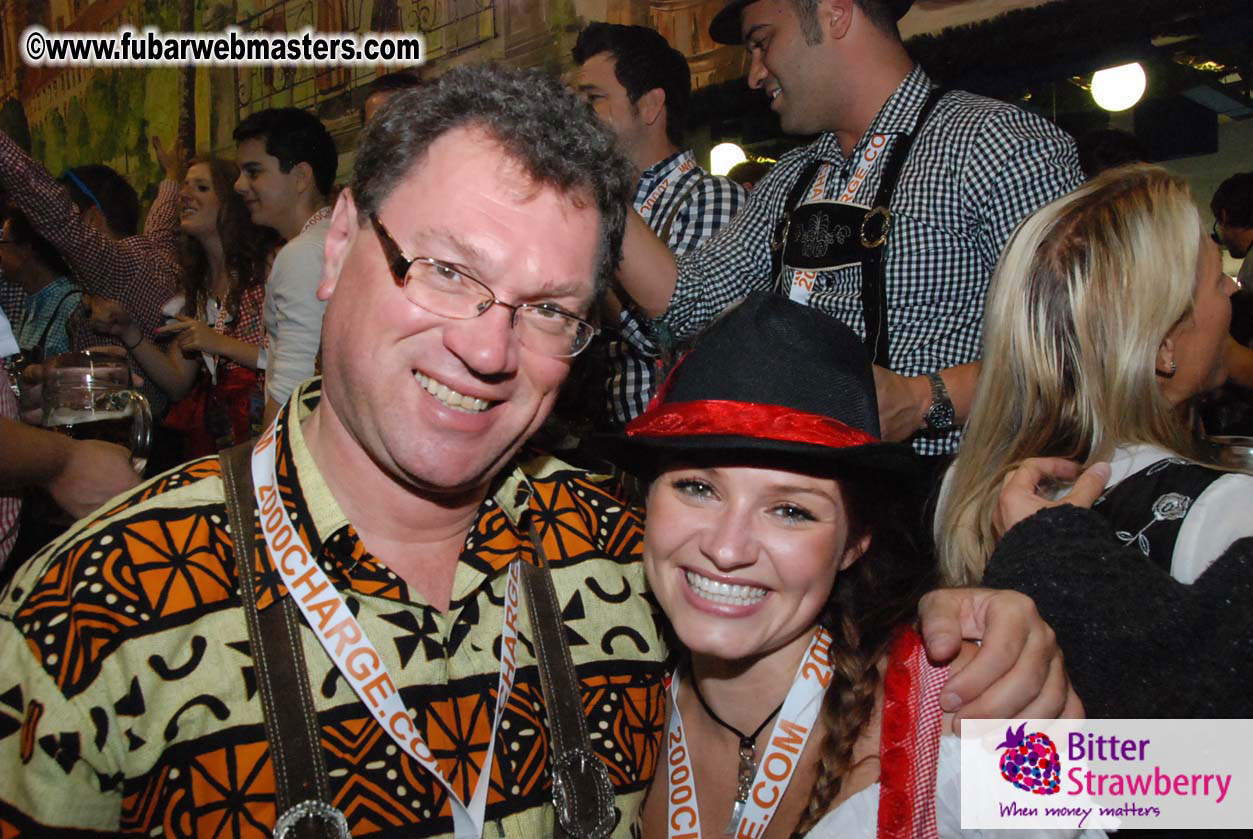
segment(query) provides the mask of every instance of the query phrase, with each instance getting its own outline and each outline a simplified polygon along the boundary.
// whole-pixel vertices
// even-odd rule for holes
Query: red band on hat
[[[881,442],[878,438],[825,415],[801,412],[786,407],[728,400],[701,400],[687,402],[671,403],[647,412],[629,423],[625,430],[628,437],[661,437],[715,435],[811,444],[835,448],[843,448]]]

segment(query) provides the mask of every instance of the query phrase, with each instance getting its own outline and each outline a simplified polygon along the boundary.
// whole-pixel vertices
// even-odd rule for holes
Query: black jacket
[[[1183,585],[1114,538],[1108,521],[1090,510],[1065,506],[1042,511],[1018,524],[1007,533],[989,561],[982,585],[1019,590],[1032,597],[1044,619],[1054,627],[1074,686],[1091,718],[1253,718],[1253,536],[1236,542],[1192,585]]]

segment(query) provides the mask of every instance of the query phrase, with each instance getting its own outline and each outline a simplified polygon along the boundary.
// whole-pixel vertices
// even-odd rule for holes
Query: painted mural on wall
[[[93,162],[106,162],[125,173],[143,197],[150,198],[161,175],[150,142],[155,133],[172,139],[178,126],[178,69],[168,68],[145,70],[111,70],[88,68],[48,68],[23,66],[16,43],[26,26],[37,23],[51,30],[78,29],[84,31],[111,30],[125,23],[177,28],[181,3],[158,0],[105,0],[93,4],[77,0],[3,0],[0,28],[4,34],[2,52],[4,75],[0,87],[4,100],[5,130],[11,133],[23,122],[27,126],[30,152],[56,174],[71,166]]]
[[[608,4],[573,0],[0,0],[0,127],[16,138],[28,138],[30,151],[54,172],[89,162],[105,162],[126,175],[146,201],[154,195],[161,175],[151,144],[153,136],[177,140],[200,152],[233,153],[232,130],[242,117],[261,108],[288,106],[310,108],[327,124],[342,151],[351,149],[360,126],[359,109],[366,85],[376,76],[402,68],[395,66],[316,67],[304,66],[149,68],[53,68],[24,66],[17,46],[24,28],[35,23],[55,32],[92,32],[152,26],[167,32],[187,31],[212,32],[235,26],[247,31],[290,32],[309,27],[325,32],[423,32],[429,61],[419,72],[428,76],[467,61],[497,60],[561,70],[587,6],[603,17]],[[639,7],[638,2],[611,0],[608,7]],[[638,9],[622,17],[641,17]]]
[[[350,154],[360,127],[359,109],[366,85],[378,75],[401,68],[385,66],[322,67],[302,66],[150,68],[55,68],[23,66],[18,49],[19,37],[27,25],[39,24],[51,31],[91,32],[154,26],[164,31],[218,32],[232,25],[248,31],[289,32],[309,27],[325,32],[423,32],[430,60],[420,73],[429,77],[457,64],[492,59],[559,72],[569,68],[571,46],[582,23],[593,20],[650,25],[689,59],[696,88],[744,76],[746,55],[742,49],[717,45],[708,37],[708,24],[725,0],[0,0],[0,128],[19,138],[28,137],[30,150],[54,172],[89,162],[106,162],[127,176],[147,201],[154,195],[161,174],[150,143],[154,135],[202,152],[233,154],[232,130],[244,115],[266,107],[293,106],[311,109],[326,123],[341,150]],[[980,6],[989,0],[921,0],[911,15],[940,8]],[[1033,5],[1045,0],[1012,0],[1017,5]]]

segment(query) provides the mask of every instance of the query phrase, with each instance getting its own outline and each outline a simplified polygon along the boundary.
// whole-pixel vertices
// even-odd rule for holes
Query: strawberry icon
[[[1056,746],[1046,734],[1037,731],[1024,735],[1026,725],[1024,722],[1015,732],[1011,726],[1007,728],[1005,740],[997,748],[1003,748],[999,764],[1002,777],[1018,788],[1038,795],[1051,795],[1059,792],[1060,780],[1060,765]]]

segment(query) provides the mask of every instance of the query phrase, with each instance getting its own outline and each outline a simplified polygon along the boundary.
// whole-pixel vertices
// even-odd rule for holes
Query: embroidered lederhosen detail
[[[771,242],[773,275],[776,279],[776,290],[785,295],[790,295],[791,274],[784,267],[805,272],[829,271],[862,263],[861,297],[865,330],[864,343],[873,362],[890,367],[889,337],[886,326],[886,286],[882,256],[892,227],[891,201],[902,170],[910,155],[914,137],[920,132],[945,90],[937,88],[932,90],[919,111],[913,131],[899,136],[883,164],[883,173],[873,207],[851,201],[805,201],[804,196],[824,162],[817,159],[803,170],[788,196],[785,211],[777,226]],[[844,193],[855,192],[856,188],[846,188]]]
[[[1184,520],[1194,501],[1215,481],[1228,473],[1205,465],[1193,463],[1182,458],[1173,457],[1160,460],[1126,478],[1104,494],[1091,508],[1100,513],[1114,525],[1118,539],[1127,547],[1138,552],[1167,572],[1171,570],[1174,547]]]

